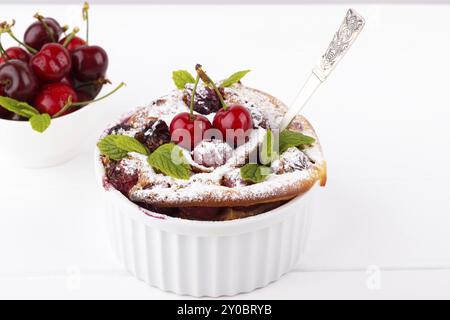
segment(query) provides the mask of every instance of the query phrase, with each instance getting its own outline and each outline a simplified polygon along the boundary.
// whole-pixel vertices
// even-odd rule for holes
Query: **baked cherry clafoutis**
[[[280,101],[268,94],[242,85],[240,80],[249,70],[237,72],[222,82],[215,83],[197,64],[195,77],[185,70],[174,71],[173,76],[177,89],[169,94],[154,101],[148,106],[139,108],[125,119],[106,130],[98,145],[105,170],[105,186],[117,189],[131,201],[150,211],[181,218],[199,220],[230,220],[258,214],[274,209],[293,198],[306,192],[318,181],[324,186],[326,179],[326,166],[318,139],[310,123],[302,116],[297,116],[286,130],[279,133],[277,129],[287,107]]]

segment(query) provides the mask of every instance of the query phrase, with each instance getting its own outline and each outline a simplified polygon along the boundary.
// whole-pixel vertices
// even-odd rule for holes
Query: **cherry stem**
[[[89,9],[89,5],[87,1],[85,1],[83,6],[82,11],[83,20],[86,21],[86,44],[90,43],[89,42],[89,17],[88,13]]]
[[[72,105],[72,95],[69,95],[69,96],[66,103],[63,107],[63,108],[53,115],[53,118],[56,118],[60,116],[66,112]]]
[[[88,101],[76,102],[72,102],[72,96],[69,96],[69,98],[67,102],[60,111],[59,111],[52,117],[54,118],[58,117],[65,113],[68,110],[73,107],[80,106],[97,102],[106,98],[113,94],[117,91],[122,87],[125,86],[125,82],[121,82],[116,88],[107,94],[97,99],[92,100]]]
[[[24,47],[30,52],[35,55],[38,51],[35,49],[27,45],[21,41],[17,38],[16,38],[11,29],[15,24],[15,20],[12,20],[11,24],[8,24],[5,20],[5,22],[0,23],[0,34],[3,33],[7,33],[18,43]]]
[[[100,85],[111,84],[111,81],[108,79],[102,77],[98,79],[93,81],[85,82],[75,87],[77,89],[92,85]]]
[[[196,70],[198,75],[202,80],[204,82],[212,86],[218,96],[223,109],[227,111],[228,107],[223,98],[218,88],[212,80],[203,70],[201,65],[199,64],[198,63],[195,67]]]
[[[79,28],[78,27],[74,27],[72,32],[67,36],[65,42],[64,40],[63,47],[65,47],[65,49],[70,42],[75,36],[79,31]]]
[[[5,31],[9,34],[11,38],[17,42],[18,44],[23,46],[24,47],[33,54],[36,54],[38,51],[30,46],[29,46],[18,39],[13,33],[10,27],[14,25],[14,20],[13,23],[6,28]]]
[[[56,42],[53,31],[48,25],[45,21],[43,16],[38,13],[37,12],[34,16],[44,27],[47,33],[47,34],[50,38],[52,42]]]
[[[3,46],[0,40],[0,53],[1,57],[5,60],[9,60],[11,59],[6,51]]]
[[[18,43],[23,46],[29,51],[33,54],[36,54],[38,51],[30,46],[27,45],[15,37],[15,35],[11,32],[13,31],[9,31],[8,33],[11,37],[12,38]]]
[[[193,112],[194,108],[194,104],[195,96],[197,88],[200,78],[200,77],[197,73],[197,76],[195,80],[194,86],[191,97],[190,104],[190,117],[192,121],[194,118]]]

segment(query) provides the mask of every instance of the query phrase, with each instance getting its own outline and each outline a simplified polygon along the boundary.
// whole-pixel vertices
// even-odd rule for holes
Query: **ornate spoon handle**
[[[290,123],[295,116],[299,114],[309,99],[323,81],[324,82],[337,64],[342,58],[351,46],[363,28],[365,23],[364,18],[353,10],[349,8],[343,21],[338,30],[335,34],[325,53],[323,55],[318,65],[313,68],[312,73],[300,91],[293,105],[289,108],[280,124],[280,130],[284,130]]]

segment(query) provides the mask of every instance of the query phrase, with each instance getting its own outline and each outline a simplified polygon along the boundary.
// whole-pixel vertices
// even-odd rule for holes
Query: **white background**
[[[349,53],[310,102],[304,113],[316,128],[329,164],[329,184],[316,195],[313,224],[307,252],[296,271],[284,276],[274,284],[239,298],[450,298],[450,151],[449,53],[450,5],[353,5],[367,20],[366,28]],[[198,61],[218,80],[240,69],[253,69],[243,83],[269,92],[288,103],[292,100],[330,40],[346,11],[347,5],[255,6],[167,6],[98,5],[91,8],[91,40],[105,47],[110,57],[109,77],[116,83],[124,80],[128,86],[100,107],[107,109],[99,130],[124,111],[146,103],[172,89],[171,71],[182,68],[192,69]],[[0,298],[179,298],[175,295],[151,288],[128,275],[116,262],[106,236],[99,190],[94,178],[92,155],[95,139],[94,135],[80,156],[65,165],[43,170],[29,170],[0,167]],[[82,26],[80,5],[40,5],[26,6],[1,4],[0,19],[17,19],[16,34],[21,35],[36,11],[56,17],[63,23]]]

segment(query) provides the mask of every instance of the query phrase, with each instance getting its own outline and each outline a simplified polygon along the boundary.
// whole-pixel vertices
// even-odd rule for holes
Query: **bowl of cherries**
[[[17,42],[16,46],[5,48],[0,40],[0,141],[5,156],[1,157],[0,161],[27,167],[47,167],[63,163],[75,157],[81,150],[89,135],[93,133],[100,114],[97,107],[91,107],[90,104],[103,100],[121,88],[124,84],[120,84],[108,93],[100,96],[103,87],[111,82],[106,78],[108,66],[108,56],[103,47],[89,43],[89,27],[88,11],[89,7],[86,2],[81,13],[86,25],[86,37],[78,37],[79,28],[75,27],[69,32],[67,26],[62,26],[56,19],[38,14],[34,16],[36,20],[27,28],[21,41],[13,32],[15,21],[11,23],[4,22],[0,23],[0,36],[5,35]]]

